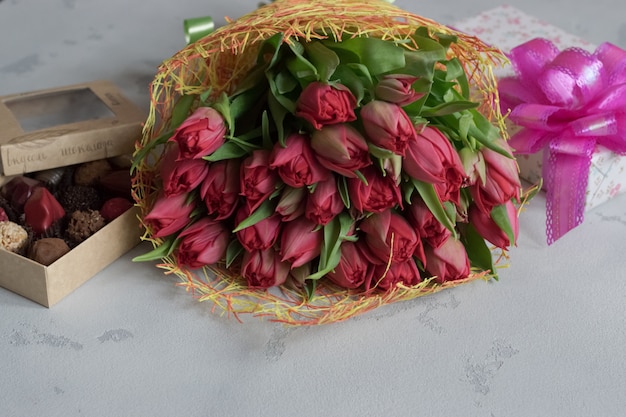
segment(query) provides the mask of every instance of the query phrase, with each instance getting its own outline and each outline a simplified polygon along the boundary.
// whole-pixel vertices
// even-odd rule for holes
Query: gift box
[[[145,114],[136,106],[121,94],[117,87],[105,80],[71,86],[0,97],[0,151],[2,162],[0,173],[0,189],[2,193],[1,219],[3,247],[25,231],[29,235],[22,246],[14,251],[0,249],[0,286],[47,307],[54,305],[120,256],[138,244],[140,239],[140,230],[130,194],[130,156],[135,141],[140,135]],[[85,169],[81,187],[91,190],[99,189],[97,197],[99,204],[106,199],[119,198],[106,210],[103,205],[84,207],[76,201],[62,207],[64,214],[47,231],[37,230],[48,214],[46,208],[28,209],[29,201],[35,195],[58,199],[57,195],[69,195],[69,188],[79,188],[74,182],[76,171],[89,165],[109,167],[93,187],[84,185],[94,171]],[[32,244],[43,237],[55,237],[66,241],[67,229],[61,229],[60,223],[69,224],[74,210],[94,214],[102,223],[89,229],[90,237],[74,235],[71,242],[59,252],[67,252],[59,258],[55,256],[48,261],[32,260]],[[75,224],[85,220],[76,218]]]
[[[455,27],[470,34],[476,35],[485,41],[500,48],[507,54],[519,46],[532,40],[547,39],[560,51],[566,50],[575,52],[580,57],[592,56],[596,47],[583,39],[572,35],[537,18],[528,15],[510,6],[501,6],[457,23]],[[580,196],[580,211],[575,215],[579,217],[578,221],[582,221],[582,213],[590,210],[624,191],[626,182],[626,157],[613,152],[601,144],[594,144],[590,161],[586,190]],[[522,177],[531,183],[537,183],[544,178],[544,190],[546,186],[543,168],[550,163],[543,149],[531,154],[518,154],[517,159]],[[496,70],[496,74],[500,80],[515,76],[514,65],[507,65]],[[548,242],[551,243],[567,231],[567,227],[553,236],[548,229]],[[576,193],[576,190],[566,189],[557,192],[565,198]],[[510,135],[514,136],[521,128],[508,122]],[[548,206],[556,206],[562,202],[552,204],[548,201]],[[535,54],[528,45],[529,54]],[[549,227],[552,220],[548,219]],[[509,109],[503,109],[504,113]]]

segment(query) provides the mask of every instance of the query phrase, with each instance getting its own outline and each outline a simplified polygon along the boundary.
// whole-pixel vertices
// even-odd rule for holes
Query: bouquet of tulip
[[[338,321],[388,303],[417,297],[479,278],[495,277],[493,245],[504,253],[517,237],[517,211],[513,203],[521,198],[517,165],[503,136],[502,119],[494,102],[495,83],[488,69],[491,62],[501,59],[501,54],[477,40],[383,2],[277,0],[195,42],[163,64],[153,83],[151,113],[135,155],[134,193],[142,212],[145,237],[155,249],[138,260],[162,260],[160,267],[183,278],[181,284],[228,313],[252,313],[290,324],[308,324]]]

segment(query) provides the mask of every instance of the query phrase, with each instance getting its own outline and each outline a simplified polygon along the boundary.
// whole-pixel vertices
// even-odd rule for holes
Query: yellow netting
[[[416,48],[409,37],[420,27],[427,27],[432,35],[438,33],[456,35],[459,42],[452,44],[450,53],[461,61],[472,84],[482,95],[483,110],[493,122],[502,128],[502,118],[494,104],[497,100],[495,80],[491,71],[491,65],[505,60],[500,52],[476,38],[453,30],[426,18],[402,10],[382,0],[277,0],[220,28],[211,34],[187,46],[161,65],[151,86],[151,105],[142,140],[137,145],[137,152],[168,129],[172,111],[178,99],[183,95],[201,94],[210,87],[214,96],[235,91],[238,83],[255,64],[259,46],[262,41],[278,33],[283,33],[286,43],[295,40],[332,39],[339,42],[345,36],[373,37],[389,40],[403,40],[402,46]],[[286,287],[269,291],[248,289],[238,274],[220,267],[207,268],[197,271],[190,271],[178,266],[173,258],[165,258],[159,267],[180,277],[183,285],[200,299],[213,302],[216,308],[232,314],[250,313],[289,324],[317,324],[340,321],[382,305],[413,298],[489,276],[487,272],[476,271],[465,280],[437,284],[431,279],[412,287],[400,286],[383,293],[362,294],[337,287],[323,280],[317,288],[315,296],[305,302],[301,291]],[[160,157],[158,148],[139,161],[133,184],[133,193],[144,217],[151,208],[159,186],[158,169]],[[146,231],[143,238],[158,246],[163,241],[152,237],[148,226],[144,224]]]

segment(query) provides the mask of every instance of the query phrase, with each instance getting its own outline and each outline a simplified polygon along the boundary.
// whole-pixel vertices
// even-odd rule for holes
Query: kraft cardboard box
[[[4,126],[0,133],[0,188],[15,177],[24,176],[35,177],[39,171],[74,166],[103,159],[129,160],[136,140],[140,137],[145,114],[125,97],[116,86],[104,80],[87,83],[52,89],[0,97],[0,126]],[[81,243],[75,246],[66,254],[47,267],[24,256],[0,248],[0,286],[47,307],[53,306],[119,257],[139,243],[141,232],[135,207],[131,207]]]
[[[572,47],[581,48],[589,52],[593,52],[596,46],[585,40],[570,34],[563,30],[549,24],[537,17],[531,16],[511,6],[505,5],[487,11],[475,16],[456,23],[454,27],[469,34],[475,35],[484,41],[497,47],[506,53],[517,46],[535,38],[542,38],[549,39],[561,50]],[[602,146],[597,146],[592,157],[585,203],[585,212],[607,201],[626,190],[626,157],[614,153]],[[521,176],[532,184],[537,183],[542,178],[543,151],[528,155],[519,155],[517,159]],[[513,76],[514,72],[511,64],[494,70],[497,77]],[[516,126],[511,126],[510,134],[514,132]]]

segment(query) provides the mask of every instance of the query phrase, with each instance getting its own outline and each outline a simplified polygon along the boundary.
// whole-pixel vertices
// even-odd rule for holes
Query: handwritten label
[[[114,142],[111,140],[97,142],[81,144],[63,148],[61,148],[60,153],[63,157],[74,155],[78,155],[97,152],[105,151],[109,148],[111,148],[114,146]]]
[[[9,149],[7,149],[5,161],[5,166],[8,167],[18,166],[22,166],[34,163],[38,163],[44,161],[48,159],[47,155],[43,152],[21,153],[21,152],[16,154]]]

